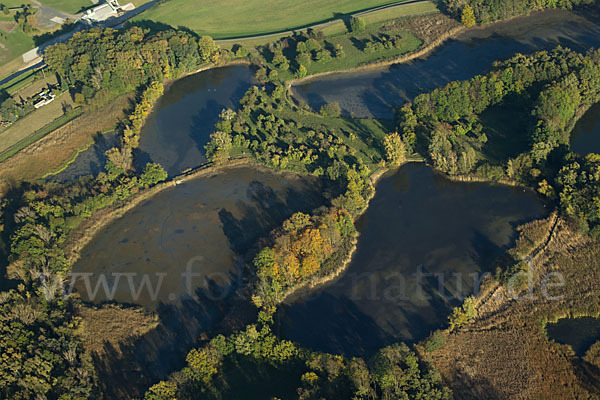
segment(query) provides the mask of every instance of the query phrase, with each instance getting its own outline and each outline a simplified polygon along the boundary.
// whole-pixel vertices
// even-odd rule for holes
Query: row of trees
[[[231,382],[228,377],[245,376],[250,382],[245,383],[250,388],[260,387],[261,395],[276,399],[284,393],[295,392],[298,399],[304,400],[329,398],[344,399],[414,399],[444,400],[453,398],[451,391],[443,385],[440,375],[434,368],[419,359],[406,344],[395,344],[382,349],[368,362],[361,358],[348,359],[341,356],[319,353],[297,347],[291,342],[279,339],[271,332],[272,318],[270,311],[260,311],[258,324],[248,325],[244,330],[226,337],[218,335],[205,346],[191,351],[186,358],[187,366],[166,380],[151,387],[145,395],[145,400],[190,399],[195,398],[218,399],[227,398],[231,391],[239,388],[240,381]],[[276,374],[275,370],[284,371],[285,382],[293,387],[285,387],[280,383],[275,385],[272,376]]]
[[[139,145],[139,137],[143,125],[152,108],[157,100],[164,92],[164,87],[162,83],[158,81],[153,81],[144,89],[135,105],[133,110],[128,117],[128,124],[123,129],[123,146],[130,148],[137,148]]]

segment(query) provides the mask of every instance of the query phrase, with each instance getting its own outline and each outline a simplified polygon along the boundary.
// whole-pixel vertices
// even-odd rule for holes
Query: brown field
[[[119,345],[128,341],[134,340],[154,328],[158,325],[158,320],[156,316],[149,314],[140,308],[126,308],[121,306],[111,305],[107,305],[99,308],[94,307],[80,306],[78,310],[78,314],[81,318],[83,328],[81,332],[84,347],[90,354],[101,355],[106,351],[119,351]]]
[[[575,355],[569,346],[559,344],[547,338],[544,331],[545,322],[569,315],[583,315],[596,316],[600,314],[600,244],[580,234],[560,217],[549,240],[533,258],[529,268],[534,271],[531,285],[515,300],[514,293],[503,286],[494,288],[489,296],[483,295],[478,318],[456,333],[448,334],[446,346],[424,356],[432,361],[459,399],[600,399],[600,370],[597,366],[598,350],[592,351],[583,359]],[[544,237],[552,223],[547,220],[526,226],[522,235],[530,236],[519,241],[521,247],[516,253],[524,254]],[[543,280],[550,272],[560,272],[564,277],[565,284],[561,287],[547,287],[547,292],[552,296],[562,296],[561,300],[548,300],[543,295]],[[522,296],[532,294],[527,299]]]
[[[12,21],[0,21],[0,30],[1,30],[7,33],[11,33],[18,25],[16,22]]]
[[[124,95],[114,100],[109,104],[97,110],[89,111],[53,132],[37,142],[29,146],[11,158],[0,164],[0,193],[22,180],[34,180],[43,176],[46,172],[59,169],[66,162],[79,150],[91,142],[96,134],[113,128],[120,119],[125,118],[124,110],[130,106],[130,95]]]

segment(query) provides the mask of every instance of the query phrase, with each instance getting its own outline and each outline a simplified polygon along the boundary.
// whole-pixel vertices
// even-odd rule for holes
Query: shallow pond
[[[308,212],[326,203],[321,184],[316,178],[285,174],[247,167],[238,167],[194,179],[163,191],[138,206],[107,226],[82,250],[80,259],[74,266],[75,288],[84,300],[100,303],[111,299],[116,302],[138,304],[157,312],[160,320],[160,326],[126,348],[109,354],[98,369],[108,395],[117,388],[131,390],[130,396],[142,396],[144,388],[182,367],[187,351],[196,344],[202,332],[212,330],[240,303],[249,308],[239,320],[249,323],[255,318],[256,309],[238,295],[237,289],[242,286],[244,279],[242,268],[246,256],[251,255],[258,241],[296,211]]]
[[[567,11],[553,10],[526,17],[516,18],[510,21],[468,31],[454,40],[450,40],[435,50],[425,58],[380,69],[366,70],[361,72],[332,74],[294,87],[294,94],[317,111],[324,103],[338,102],[346,113],[360,117],[393,118],[395,108],[419,94],[430,91],[451,81],[468,79],[478,74],[486,73],[494,61],[508,58],[518,53],[529,53],[541,50],[549,50],[559,45],[583,52],[592,47],[600,46],[600,27],[581,17]]]
[[[571,134],[571,151],[585,155],[592,153],[600,153],[600,102],[591,107],[581,118],[576,124]]]
[[[72,181],[76,178],[92,174],[94,176],[103,171],[106,161],[106,157],[105,152],[119,144],[119,138],[116,132],[102,134],[97,136],[94,143],[87,149],[78,154],[74,161],[62,171],[54,175],[49,176],[47,180],[58,182],[65,182]]]
[[[81,251],[81,257],[72,269],[78,276],[75,287],[86,301],[102,302],[106,300],[138,304],[154,310],[162,303],[169,304],[194,295],[196,290],[208,281],[220,287],[229,287],[239,276],[240,258],[262,237],[296,211],[309,211],[325,203],[319,181],[310,177],[270,172],[266,170],[247,167],[239,167],[197,178],[164,190],[107,226]],[[111,292],[114,284],[114,297],[100,285],[95,296],[93,292],[98,283],[99,274],[105,274]],[[189,269],[194,273],[190,293],[184,273]],[[89,283],[92,290],[90,294],[83,275],[87,273],[94,273]],[[131,292],[130,284],[140,291],[139,295]],[[140,289],[145,278],[148,282]],[[153,296],[155,287],[158,292]]]
[[[377,185],[377,191],[367,211],[358,221],[359,237],[357,249],[346,271],[336,280],[324,286],[290,298],[278,313],[279,327],[282,336],[314,349],[349,355],[369,355],[379,348],[397,341],[411,342],[426,337],[431,331],[444,325],[451,309],[477,288],[483,273],[494,267],[493,261],[514,243],[516,224],[544,216],[547,208],[533,192],[519,188],[479,183],[452,182],[423,164],[410,164],[384,176]]]
[[[600,318],[586,317],[579,317],[577,318],[564,318],[559,320],[555,323],[548,323],[546,326],[546,331],[549,338],[563,344],[571,346],[576,354],[583,357],[589,348],[600,339]]]

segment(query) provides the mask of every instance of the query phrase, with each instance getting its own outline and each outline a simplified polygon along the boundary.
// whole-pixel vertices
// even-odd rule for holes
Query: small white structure
[[[39,95],[40,99],[34,103],[34,107],[37,109],[52,102],[55,98],[56,97],[55,95],[51,93],[46,93],[44,90],[37,95],[38,97]]]
[[[91,25],[101,22],[105,21],[112,17],[117,17],[121,15],[126,11],[132,10],[136,7],[131,3],[129,3],[123,6],[119,5],[118,0],[107,0],[103,3],[85,11],[84,15],[82,16],[81,21]]]

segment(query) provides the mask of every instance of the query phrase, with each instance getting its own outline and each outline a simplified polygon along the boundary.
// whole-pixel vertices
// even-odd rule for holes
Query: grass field
[[[89,0],[42,0],[41,3],[49,7],[69,13],[76,13],[83,9],[93,6],[93,3]]]
[[[285,31],[336,19],[342,16],[380,6],[398,3],[393,0],[307,0],[301,2],[286,0],[206,0],[200,3],[192,0],[169,0],[138,15],[134,20],[149,20],[166,24],[176,27],[186,27],[195,31],[200,34],[210,35],[216,39],[241,37]]]
[[[25,52],[35,47],[34,42],[32,37],[26,34],[18,28],[9,33],[3,32],[3,34],[0,38],[0,65],[3,65],[20,56]]]
[[[117,98],[110,103],[100,109],[87,111],[77,118],[55,130],[36,142],[0,164],[0,194],[7,188],[6,184],[23,180],[36,180],[50,171],[57,170],[72,158],[74,154],[94,140],[95,136],[100,132],[104,132],[115,127],[116,123],[125,116],[124,110],[130,108],[131,93]]]

